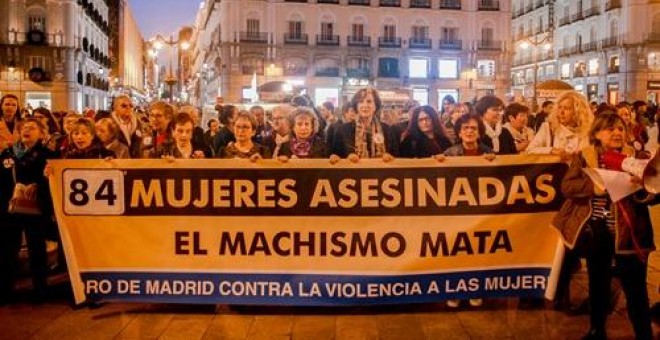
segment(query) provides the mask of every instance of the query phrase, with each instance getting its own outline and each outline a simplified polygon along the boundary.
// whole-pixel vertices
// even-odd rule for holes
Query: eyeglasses
[[[252,126],[250,125],[234,125],[234,128],[237,130],[251,130],[252,128]]]
[[[418,118],[418,121],[421,122],[430,122],[431,120],[431,118],[429,117],[421,117],[423,118]]]

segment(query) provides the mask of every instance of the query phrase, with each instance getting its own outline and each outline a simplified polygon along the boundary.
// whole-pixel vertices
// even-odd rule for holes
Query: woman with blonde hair
[[[536,135],[527,148],[526,152],[533,154],[552,154],[565,156],[579,152],[582,147],[589,145],[588,133],[594,118],[587,99],[581,93],[574,91],[568,91],[560,95],[556,102],[556,109],[541,126]]]

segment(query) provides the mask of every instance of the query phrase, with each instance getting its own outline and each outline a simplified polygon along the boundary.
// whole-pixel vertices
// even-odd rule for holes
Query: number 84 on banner
[[[63,175],[64,213],[68,215],[122,215],[124,212],[124,177],[122,171],[118,170],[94,170],[90,169],[82,170],[69,169],[64,171]]]

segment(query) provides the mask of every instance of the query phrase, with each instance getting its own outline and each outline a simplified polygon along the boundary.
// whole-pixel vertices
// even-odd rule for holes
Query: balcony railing
[[[525,13],[528,13],[534,10],[534,7],[532,3],[531,3],[525,6]]]
[[[399,37],[379,37],[378,40],[379,47],[384,48],[400,48],[401,46],[401,38]]]
[[[349,0],[348,3],[350,5],[358,5],[369,6],[370,4],[370,0]]]
[[[449,40],[447,39],[441,39],[439,42],[439,47],[440,49],[451,50],[462,50],[462,40],[458,39]]]
[[[371,45],[371,40],[369,36],[348,36],[347,39],[347,43],[349,46],[353,46],[368,47]]]
[[[593,6],[590,8],[586,9],[584,13],[584,17],[587,18],[598,15],[600,14],[600,10],[598,6]]]
[[[576,22],[584,19],[582,12],[580,12],[571,15],[571,22]]]
[[[537,9],[540,8],[544,6],[544,1],[542,0],[537,0],[534,5],[536,10]]]
[[[294,44],[307,45],[308,43],[308,34],[286,33],[284,35],[284,40],[285,44]]]
[[[479,0],[478,3],[478,10],[481,11],[499,11],[500,7],[499,0]]]
[[[370,70],[366,68],[347,68],[346,71],[346,76],[350,78],[368,78],[372,75],[371,74]]]
[[[519,17],[523,15],[524,13],[525,12],[521,9],[517,10],[512,12],[512,19],[518,18]]]
[[[559,51],[559,55],[560,57],[567,56],[577,53],[579,49],[575,46],[570,46],[572,47],[565,47],[560,49]]]
[[[412,37],[409,40],[409,47],[411,48],[426,49],[431,49],[432,45],[431,39],[426,38],[422,38]]]
[[[502,50],[502,41],[488,40],[478,40],[478,42],[477,46],[479,50]]]
[[[610,74],[618,73],[620,72],[619,70],[619,66],[610,66],[612,67],[608,67],[607,73]]]
[[[329,35],[326,34],[322,35],[317,35],[316,38],[316,44],[319,45],[325,45],[334,46],[339,45],[340,41],[340,39],[338,35]]]
[[[401,5],[401,1],[399,0],[380,0],[380,6],[383,7],[400,7]]]
[[[330,67],[328,68],[322,68],[316,69],[315,74],[316,76],[323,77],[339,77],[339,68],[335,67]]]
[[[460,10],[461,10],[462,7],[461,0],[441,0],[440,3],[440,9]]]
[[[267,43],[268,41],[268,33],[266,32],[240,32],[240,41],[242,42],[259,43]]]
[[[431,8],[431,1],[429,0],[411,0],[410,5],[411,8]]]
[[[595,41],[591,41],[593,42],[586,43],[582,45],[582,49],[580,49],[584,52],[588,52],[597,50],[598,47],[598,43]]]
[[[606,48],[616,46],[618,45],[618,37],[614,36],[615,37],[609,37],[602,40],[601,41],[601,46],[602,48]]]
[[[284,76],[306,76],[307,74],[307,68],[305,67],[299,67],[295,68],[284,68],[283,73]]]
[[[570,24],[570,18],[569,16],[565,16],[559,19],[559,27]]]
[[[543,61],[550,60],[555,58],[553,50],[548,50],[548,51],[541,53],[538,58],[539,61]]]
[[[621,8],[621,0],[610,0],[608,1],[607,1],[605,9],[607,11],[619,8]]]
[[[650,42],[660,42],[660,33],[656,32],[649,32],[647,36],[647,40]]]

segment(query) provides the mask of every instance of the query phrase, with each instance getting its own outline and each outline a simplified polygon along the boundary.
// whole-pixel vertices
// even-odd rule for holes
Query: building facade
[[[198,45],[204,56],[196,59],[197,73],[206,86],[214,87],[205,96],[207,103],[215,96],[226,102],[244,102],[252,99],[256,90],[266,83],[281,82],[302,88],[318,103],[328,101],[338,104],[345,102],[361,87],[374,86],[380,90],[384,101],[398,102],[412,99],[437,107],[440,100],[448,94],[464,102],[487,93],[502,95],[509,91],[510,27],[511,14],[509,1],[485,0],[262,0],[207,0],[198,17]]]
[[[0,2],[0,12],[5,13],[0,19],[0,92],[4,94],[9,93],[17,95],[21,106],[36,108],[42,106],[54,110],[65,110],[74,109],[80,111],[86,107],[103,108],[107,107],[107,91],[109,87],[107,77],[110,60],[108,50],[109,25],[108,20],[108,0],[13,0]]]
[[[111,34],[110,41],[110,52],[112,64],[112,69],[110,70],[109,79],[111,86],[110,96],[114,97],[120,94],[126,94],[131,96],[134,100],[141,101],[146,100],[147,94],[145,80],[145,45],[143,37],[127,0],[110,0],[111,6],[110,11],[112,15],[110,21],[112,29],[117,34]]]
[[[535,66],[534,59],[538,60],[538,79],[560,79],[572,85],[593,101],[615,103],[620,101],[649,100],[656,102],[660,91],[660,0],[609,0],[605,1],[591,0],[572,1],[564,0],[513,0],[512,27],[516,47],[512,70],[513,91],[528,91]],[[541,23],[549,22],[542,19],[553,5],[554,29],[552,33],[552,48],[547,52],[539,45],[534,56],[533,49],[523,50],[520,42],[535,38]]]

